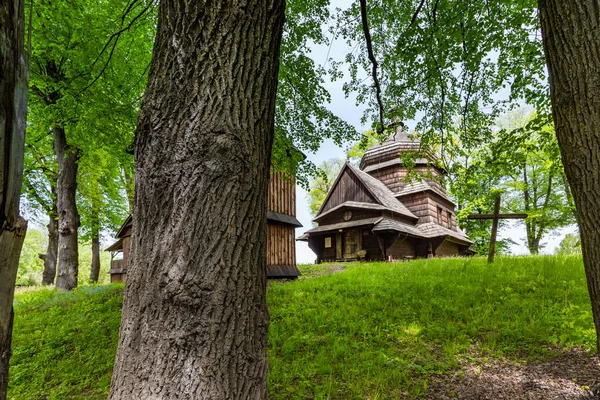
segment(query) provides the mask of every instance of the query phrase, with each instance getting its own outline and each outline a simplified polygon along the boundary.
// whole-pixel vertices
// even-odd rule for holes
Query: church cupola
[[[395,133],[391,136],[384,143],[374,145],[366,151],[360,163],[360,168],[368,173],[382,169],[393,167],[397,168],[402,166],[401,155],[408,153],[418,153],[424,157],[417,157],[415,161],[416,165],[428,165],[435,161],[435,157],[431,153],[426,153],[422,150],[420,141],[417,137],[404,129],[402,124],[398,124]]]

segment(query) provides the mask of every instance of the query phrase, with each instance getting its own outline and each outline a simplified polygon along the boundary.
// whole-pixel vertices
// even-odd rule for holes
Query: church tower
[[[361,169],[385,184],[399,201],[403,203],[409,210],[419,217],[418,224],[429,223],[435,223],[451,230],[457,231],[455,212],[455,205],[448,197],[442,183],[446,171],[435,164],[437,159],[432,153],[424,151],[421,147],[420,141],[414,135],[410,135],[399,126],[394,134],[384,144],[372,146],[364,155],[360,164]],[[403,163],[402,157],[410,152],[410,160],[414,163],[410,182],[408,176],[410,171]]]

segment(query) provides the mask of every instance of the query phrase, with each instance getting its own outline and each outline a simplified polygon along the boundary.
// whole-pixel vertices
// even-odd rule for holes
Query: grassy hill
[[[303,266],[304,277],[295,282],[271,282],[268,291],[268,302],[271,319],[269,346],[269,394],[273,399],[333,398],[339,399],[424,397],[432,378],[456,372],[463,361],[486,363],[487,359],[530,360],[551,358],[566,348],[592,349],[595,337],[581,257],[533,257],[499,257],[493,266],[487,266],[483,258],[418,260],[413,262]],[[16,313],[9,399],[27,399],[106,398],[116,346],[122,301],[122,285],[84,286],[70,293],[42,289],[18,293],[15,302]]]

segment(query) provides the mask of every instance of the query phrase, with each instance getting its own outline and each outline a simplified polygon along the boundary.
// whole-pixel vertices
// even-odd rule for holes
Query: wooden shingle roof
[[[393,231],[405,233],[413,236],[421,238],[425,237],[423,233],[415,226],[410,225],[388,218],[384,218],[376,224],[372,230],[375,232],[380,231]]]
[[[451,202],[453,205],[454,203],[448,196],[446,192],[435,185],[433,185],[424,180],[414,184],[408,184],[402,188],[399,192],[395,193],[395,197],[399,198],[408,195],[412,194],[426,191],[430,191],[435,193],[445,200]]]
[[[345,165],[347,165],[362,182],[381,205],[394,212],[414,219],[418,219],[408,208],[397,199],[395,197],[393,193],[384,183],[361,170],[348,163]]]
[[[382,205],[378,204],[368,203],[353,201],[346,201],[334,207],[322,212],[312,220],[316,222],[323,217],[343,208],[361,209],[374,210],[384,210],[387,208]]]
[[[374,217],[372,218],[360,219],[352,221],[342,222],[334,224],[320,225],[309,230],[304,233],[307,234],[323,232],[332,231],[336,231],[340,229],[344,229],[362,226],[374,225],[375,224],[382,220],[382,217]]]
[[[423,236],[430,238],[445,236],[447,236],[462,242],[467,243],[473,243],[463,232],[459,231],[454,231],[446,228],[435,223],[431,223],[418,224],[417,228],[422,232]]]

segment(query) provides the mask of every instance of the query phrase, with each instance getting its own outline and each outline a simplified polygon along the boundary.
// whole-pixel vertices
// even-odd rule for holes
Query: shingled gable
[[[396,199],[394,195],[386,185],[377,179],[355,167],[348,163],[347,163],[349,167],[365,185],[370,192],[375,196],[379,203],[389,210],[416,220],[418,219],[406,206]]]
[[[346,162],[333,184],[333,185],[314,220],[318,220],[325,215],[344,206],[359,208],[384,209],[414,220],[419,219],[413,213],[394,197],[394,195],[383,183],[357,168],[348,162]],[[340,183],[346,174],[351,174],[359,180],[359,185],[356,190],[348,191],[340,187]],[[372,207],[377,204],[382,207]],[[358,194],[359,198],[355,198]]]
[[[408,184],[402,188],[399,192],[393,195],[402,202],[401,197],[416,193],[429,191],[434,193],[446,201],[450,202],[454,206],[455,204],[447,195],[444,191],[436,187],[431,185],[427,181],[423,181],[418,183],[412,184]]]

